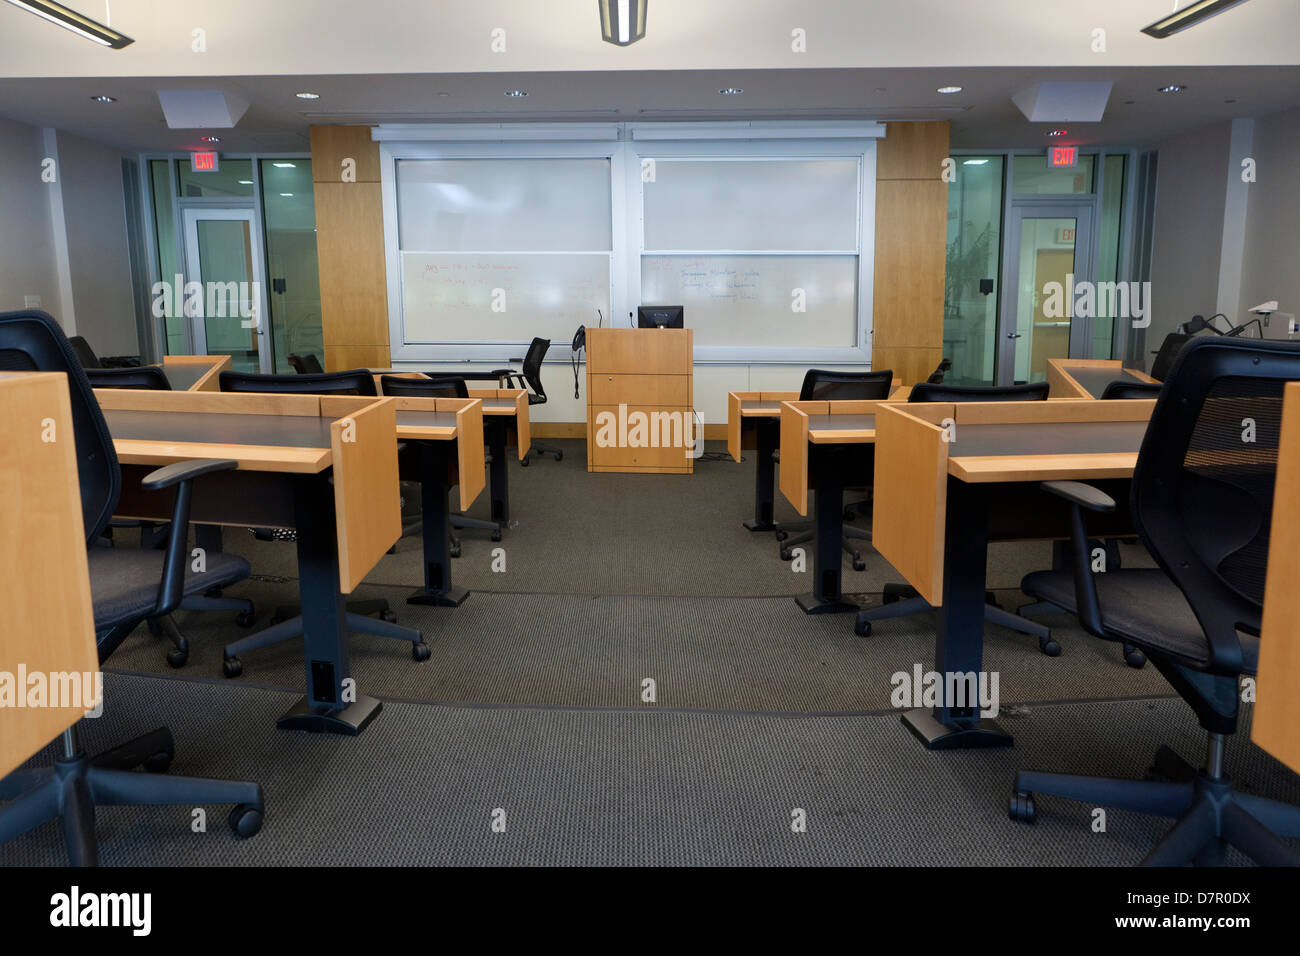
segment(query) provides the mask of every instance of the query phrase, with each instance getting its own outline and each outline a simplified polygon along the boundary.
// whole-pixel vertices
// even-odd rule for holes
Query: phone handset
[[[580,399],[579,386],[578,355],[585,347],[585,326],[579,326],[573,337],[571,347],[571,361],[574,377],[574,395],[575,399]]]

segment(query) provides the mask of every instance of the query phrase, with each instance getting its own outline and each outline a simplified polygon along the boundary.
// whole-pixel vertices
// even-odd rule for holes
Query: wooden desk
[[[877,411],[875,427],[880,456],[876,456],[872,544],[938,612],[935,670],[941,673],[980,672],[982,657],[987,549],[990,540],[1069,538],[1068,509],[1037,486],[1044,480],[1073,479],[1094,483],[1118,502],[1114,513],[1089,515],[1089,533],[1101,538],[1132,534],[1127,488],[1155,400],[1097,402],[1093,398],[1047,402],[889,404]],[[992,721],[979,719],[979,707],[952,707],[946,703],[930,712],[916,709],[903,715],[904,723],[931,749],[1007,745],[1012,738]]]
[[[586,333],[587,399],[587,464],[589,472],[659,473],[692,474],[694,460],[685,441],[688,428],[694,434],[693,389],[693,329],[641,329],[587,328]],[[599,420],[631,421],[633,415],[643,415],[652,422],[670,422],[670,442],[660,442],[660,429],[651,423],[648,446],[601,440]],[[679,431],[671,432],[674,420],[681,426]]]
[[[123,489],[117,512],[123,516],[162,521],[170,517],[174,492],[146,492],[140,488],[141,477],[157,466],[199,458],[236,459],[239,468],[211,475],[194,485],[191,518],[194,523],[296,528],[303,626],[303,649],[307,694],[277,722],[281,728],[357,735],[380,712],[381,702],[345,686],[350,674],[344,594],[350,593],[401,534],[394,400],[388,399],[282,394],[96,390],[122,466]]]
[[[1132,369],[1124,369],[1120,360],[1093,360],[1062,358],[1047,359],[1046,378],[1050,386],[1050,399],[1101,399],[1107,385],[1114,381],[1136,384],[1161,384],[1142,371]]]
[[[1294,770],[1300,772],[1300,651],[1300,592],[1293,581],[1296,555],[1300,553],[1300,513],[1296,512],[1300,494],[1300,383],[1290,383],[1285,387],[1281,439],[1279,447],[1257,679],[1257,697],[1250,739]]]
[[[163,358],[162,369],[174,391],[219,391],[219,374],[231,368],[232,360],[230,355],[168,355]]]
[[[0,780],[100,703],[101,690],[86,549],[67,376],[61,373],[0,373],[0,413],[5,423],[5,438],[0,443],[0,523],[7,541],[0,553],[0,601],[5,619],[0,631],[0,673],[25,704],[28,686],[19,673],[47,675],[46,707],[17,706],[19,700],[6,700],[0,707]],[[65,674],[76,681],[74,699],[54,695],[53,674]]]

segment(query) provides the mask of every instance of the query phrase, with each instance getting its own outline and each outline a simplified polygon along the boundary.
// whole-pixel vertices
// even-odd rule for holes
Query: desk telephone
[[[585,326],[579,325],[573,337],[571,347],[571,361],[574,377],[575,399],[579,399],[579,354],[585,347]],[[598,309],[598,318],[603,326],[603,316]]]

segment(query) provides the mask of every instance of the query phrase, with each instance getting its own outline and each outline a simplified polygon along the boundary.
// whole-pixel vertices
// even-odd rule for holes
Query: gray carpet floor
[[[1034,827],[1011,823],[1005,809],[1015,770],[1026,768],[1140,777],[1159,744],[1166,742],[1195,763],[1203,745],[1194,717],[1153,668],[1127,668],[1117,646],[1094,640],[1064,614],[1045,617],[1065,651],[1055,660],[1039,654],[1035,639],[988,625],[984,668],[1000,674],[1001,722],[1017,738],[1014,749],[931,754],[914,741],[889,703],[893,674],[934,662],[934,615],[878,623],[869,639],[854,636],[851,615],[805,616],[790,598],[810,585],[777,558],[775,541],[740,527],[752,504],[752,462],[702,461],[690,477],[587,475],[580,442],[567,442],[564,462],[511,463],[513,526],[505,537],[507,572],[493,574],[487,534],[467,530],[454,574],[473,594],[459,609],[408,607],[403,600],[420,578],[418,536],[381,561],[354,597],[388,599],[404,624],[421,629],[432,649],[431,660],[417,664],[399,641],[353,634],[352,666],[360,691],[385,700],[383,714],[357,739],[277,732],[273,722],[302,692],[300,641],[247,654],[239,680],[220,677],[221,646],[243,633],[225,612],[183,612],[176,617],[193,644],[188,666],[174,671],[165,663],[166,642],[139,628],[109,660],[104,717],[81,724],[92,752],[165,723],[178,743],[172,773],[260,781],[267,795],[267,825],[254,840],[237,841],[224,826],[225,808],[209,808],[207,833],[192,833],[190,808],[101,808],[97,814],[102,860],[116,865],[463,864],[475,865],[1128,864],[1140,860],[1167,824],[1133,814],[1110,812],[1106,833],[1093,833],[1089,807],[1042,797]],[[228,529],[226,547],[250,557],[257,576],[227,591],[256,601],[260,628],[276,604],[293,602],[298,585],[292,544],[255,542],[245,531]],[[1229,769],[1246,791],[1300,803],[1300,779],[1248,742],[1248,718],[1230,751]],[[1019,577],[1051,560],[1046,544],[994,545],[989,577],[1005,607],[1020,604]],[[64,859],[59,831],[50,824],[0,848],[0,865],[56,864]],[[869,550],[867,572],[846,572],[846,589],[872,604],[896,572]],[[790,832],[795,809],[807,812],[807,833]],[[1149,563],[1141,549],[1124,548],[1125,564]],[[655,702],[641,700],[644,679],[655,681]],[[505,812],[506,831],[492,832],[492,813]]]

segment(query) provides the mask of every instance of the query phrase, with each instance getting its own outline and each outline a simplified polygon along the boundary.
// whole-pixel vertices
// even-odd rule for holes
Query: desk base
[[[419,589],[411,594],[407,599],[407,604],[448,607],[458,607],[467,599],[470,593],[467,589],[459,587],[453,587],[446,590]]]
[[[795,601],[806,614],[822,614],[856,612],[860,610],[857,604],[838,599],[832,600],[820,599],[815,594],[809,593],[796,596]]]
[[[277,728],[284,730],[297,730],[315,733],[330,733],[351,736],[358,736],[365,728],[382,710],[382,702],[366,695],[359,695],[356,701],[339,710],[320,712],[311,705],[305,696],[277,720]]]
[[[1013,738],[991,719],[984,718],[971,727],[956,727],[943,724],[934,717],[933,710],[924,708],[908,711],[900,716],[903,723],[929,750],[980,749],[1013,745]]]
[[[745,528],[752,532],[773,532],[779,530],[780,526],[777,522],[770,520],[762,520],[755,518],[744,519],[742,523]]]

